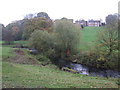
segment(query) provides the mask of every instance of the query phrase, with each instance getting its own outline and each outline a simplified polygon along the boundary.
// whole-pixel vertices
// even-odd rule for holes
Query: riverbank
[[[70,73],[70,72],[61,71],[58,67],[52,64],[49,64],[45,66],[42,65],[37,62],[34,62],[37,64],[33,64],[32,60],[34,60],[33,58],[27,57],[29,56],[25,54],[27,53],[20,53],[20,54],[24,56],[24,58],[27,58],[27,60],[31,60],[31,63],[18,63],[20,62],[15,63],[15,57],[14,60],[9,62],[7,61],[3,61],[2,64],[3,71],[2,76],[2,80],[3,80],[2,84],[3,88],[118,88],[117,82],[117,78],[108,78],[110,79],[99,77],[94,77],[83,75]],[[17,59],[17,60],[21,60],[19,56]],[[16,54],[17,56],[19,53]],[[11,58],[7,59],[10,60],[10,59]],[[12,58],[13,60],[13,57]]]
[[[118,87],[117,83],[116,85],[117,79],[113,78],[106,79],[108,78],[93,77],[77,74],[75,74],[67,72],[62,71],[56,68],[54,65],[40,66],[29,65],[17,64],[5,62],[3,62],[3,77],[2,75],[3,82],[2,84],[3,88],[118,88]]]

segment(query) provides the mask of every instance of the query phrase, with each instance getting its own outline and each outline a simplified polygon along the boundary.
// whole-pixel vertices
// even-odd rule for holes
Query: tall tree
[[[115,22],[116,24],[116,22],[118,19],[118,15],[114,14],[113,15],[111,14],[107,16],[106,19],[106,24],[109,25],[113,25]]]
[[[39,12],[41,13],[37,13],[37,17],[43,17],[47,19],[51,19],[50,18],[46,12]]]
[[[28,14],[23,18],[26,19],[31,19],[35,17],[35,14]]]
[[[4,31],[3,29],[3,37],[2,35],[4,42],[5,40],[5,43],[10,45],[13,41],[12,31],[7,29],[6,27]]]
[[[114,14],[115,15],[109,15],[106,17],[106,21],[107,23],[104,29],[105,30],[100,30],[98,34],[98,46],[96,54],[98,53],[98,62],[104,63],[103,64],[103,66],[109,68],[115,69],[116,68],[117,70],[118,66],[118,52],[119,54],[118,46],[119,48],[118,44],[119,40],[118,35],[118,24],[119,26],[118,21],[118,15]],[[102,68],[102,65],[101,66]]]
[[[5,28],[3,24],[0,24],[0,40],[2,40],[2,34],[4,33],[2,33],[4,29]]]
[[[56,21],[54,25],[54,32],[55,32],[57,36],[57,40],[55,41],[58,41],[56,47],[56,51],[59,53],[61,53],[60,57],[61,56],[62,57],[63,55],[63,57],[71,55],[76,53],[77,51],[77,47],[80,41],[80,28],[77,26],[73,24],[73,23],[66,19],[63,19]]]
[[[24,38],[29,39],[32,32],[34,32],[36,30],[44,30],[50,32],[52,31],[52,27],[53,23],[52,20],[41,17],[35,17],[37,18],[27,19],[26,23],[25,21],[24,33],[23,34]]]
[[[11,31],[13,39],[14,40],[21,40],[22,38],[23,29],[24,25],[24,20],[18,20],[20,21],[16,21],[7,25],[6,28],[6,29]]]

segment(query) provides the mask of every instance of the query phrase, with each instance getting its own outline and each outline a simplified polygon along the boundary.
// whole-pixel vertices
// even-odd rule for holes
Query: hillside
[[[116,88],[119,86],[116,84],[117,80],[116,78],[112,78],[106,79],[108,78],[94,77],[77,74],[75,74],[59,70],[55,65],[51,64],[47,65],[48,66],[43,66],[39,63],[35,61],[36,60],[29,56],[24,53],[18,53],[12,52],[15,54],[14,57],[11,57],[12,61],[11,60],[10,62],[10,58],[3,61],[2,64],[3,71],[2,75],[3,83],[2,81],[3,88],[38,88]],[[10,47],[5,48],[4,46],[4,56],[9,54]],[[25,57],[21,58],[23,59],[23,58],[25,59],[24,61],[20,61],[20,55]],[[29,59],[31,63],[25,63],[26,59],[25,60],[26,57],[28,61]],[[19,60],[17,63],[16,60]],[[7,61],[8,59],[9,61]],[[34,62],[31,62],[32,61]]]

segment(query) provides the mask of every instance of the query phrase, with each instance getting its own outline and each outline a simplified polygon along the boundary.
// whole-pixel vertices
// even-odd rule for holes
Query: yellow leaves
[[[101,47],[105,45],[102,44],[98,44],[97,47]]]
[[[25,29],[24,33],[26,38],[29,38],[31,33],[32,33],[36,30],[41,30],[51,32],[52,31],[52,27],[53,23],[52,20],[46,19],[47,18],[36,17],[38,18],[33,18],[27,21],[25,25]]]
[[[97,60],[100,61],[105,61],[105,58],[103,56],[99,56],[101,57]]]

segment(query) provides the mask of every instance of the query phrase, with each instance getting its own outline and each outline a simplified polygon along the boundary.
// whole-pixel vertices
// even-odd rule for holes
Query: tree
[[[50,48],[50,47],[49,43],[51,42],[50,38],[51,38],[49,33],[46,31],[39,30],[35,30],[31,35],[30,40],[29,38],[30,42],[30,46],[40,51],[40,52],[44,52]]]
[[[41,13],[37,13],[37,17],[43,17],[47,19],[51,19],[50,18],[46,12],[39,12]]]
[[[35,17],[37,18],[28,19],[26,20],[24,29],[23,36],[24,38],[29,39],[32,32],[34,32],[36,30],[44,30],[50,32],[52,31],[52,27],[53,23],[52,20],[41,17]]]
[[[98,54],[99,56],[98,61],[101,62],[103,62],[103,65],[108,68],[116,68],[118,65],[117,66],[118,62],[118,51],[119,53],[118,46],[119,39],[118,36],[118,24],[119,26],[118,21],[118,15],[108,15],[106,18],[106,23],[107,23],[104,30],[99,31],[98,36],[98,46],[97,50],[98,49],[96,53],[100,53]],[[101,66],[102,68],[102,65]]]
[[[55,37],[57,37],[55,48],[56,46],[56,52],[59,53],[61,58],[63,57],[63,58],[70,55],[75,54],[77,51],[77,47],[79,43],[80,39],[80,27],[77,26],[73,24],[73,23],[66,19],[62,19],[57,21],[56,21],[54,25],[54,32],[57,36]]]
[[[14,22],[14,26],[12,27],[12,31],[17,31],[19,32],[15,32],[17,33],[14,35],[14,40],[22,40],[23,39],[22,35],[23,37],[23,32],[26,20],[27,19],[22,19],[24,20],[21,20]],[[16,29],[17,30],[15,30],[15,29]]]
[[[106,19],[106,24],[109,25],[113,25],[114,22],[115,24],[118,19],[118,15],[114,14],[114,15],[111,14],[107,16]]]
[[[26,19],[31,19],[35,17],[35,14],[28,14],[23,18]]]
[[[12,31],[7,29],[6,29],[4,30],[3,31],[3,40],[4,40],[6,44],[10,45],[13,41]]]
[[[112,50],[117,50],[118,48],[118,16],[116,15],[108,15],[106,18],[106,24],[107,22],[106,26],[106,30],[102,31],[100,35],[99,33],[100,37],[101,41],[100,39],[101,45],[102,43],[105,47],[106,45],[106,49],[107,48],[109,53],[107,54],[109,55],[114,51]]]
[[[6,26],[6,29],[11,31],[13,39],[14,40],[22,40],[23,29],[25,20],[18,20],[20,21],[15,21],[11,23]]]
[[[2,40],[3,32],[4,28],[5,28],[3,24],[0,24],[0,40]]]
[[[109,38],[108,36],[109,42],[109,46],[108,44],[109,49],[109,53],[111,53],[113,50],[113,46],[118,46],[117,44],[118,42],[118,14],[114,14],[112,15],[108,15],[106,18],[106,29],[107,29],[105,33],[105,34],[108,34]],[[118,49],[117,47],[115,48]],[[106,35],[106,36],[107,36],[108,35]],[[106,40],[106,42],[107,42],[107,41]],[[116,43],[115,44],[115,42],[116,42]]]

